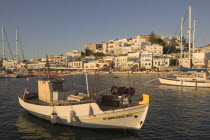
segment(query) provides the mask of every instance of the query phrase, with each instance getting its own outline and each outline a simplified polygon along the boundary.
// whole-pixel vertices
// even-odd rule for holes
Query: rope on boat
[[[112,89],[110,88],[107,89],[98,93],[95,94],[101,94],[110,90]]]
[[[147,84],[147,83],[157,80],[158,78],[151,80],[144,83],[142,84]]]

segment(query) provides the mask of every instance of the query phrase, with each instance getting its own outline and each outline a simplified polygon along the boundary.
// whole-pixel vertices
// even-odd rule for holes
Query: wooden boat
[[[136,102],[132,102],[131,98],[135,91],[132,87],[128,88],[112,86],[110,94],[110,89],[91,96],[89,94],[81,93],[76,95],[72,94],[64,89],[64,85],[65,81],[61,78],[57,79],[47,79],[38,79],[38,93],[29,93],[26,89],[23,95],[18,97],[20,105],[29,112],[34,115],[41,118],[51,121],[51,123],[59,123],[67,125],[79,127],[94,128],[120,129],[140,129],[144,123],[146,118],[149,106],[149,102],[150,98],[148,94],[143,94],[143,100]],[[69,94],[69,96],[62,96]],[[105,92],[109,91],[109,93]]]

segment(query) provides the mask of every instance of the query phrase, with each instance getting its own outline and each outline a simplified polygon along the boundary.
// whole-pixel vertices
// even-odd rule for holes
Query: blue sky
[[[0,9],[0,25],[4,25],[13,53],[15,53],[15,30],[18,26],[25,55],[27,59],[31,58],[44,57],[46,54],[51,55],[58,55],[74,49],[84,50],[84,44],[85,44],[106,42],[113,39],[130,38],[142,34],[149,34],[153,31],[157,35],[169,36],[170,35],[174,36],[181,17],[184,17],[190,3],[192,6],[192,19],[197,21],[196,32],[196,47],[202,46],[210,43],[210,17],[209,19],[210,11],[210,0],[1,0]],[[186,21],[183,33],[184,32],[186,35],[187,23]],[[7,49],[6,56],[10,56],[8,47],[6,44]],[[2,53],[1,48],[0,53]]]

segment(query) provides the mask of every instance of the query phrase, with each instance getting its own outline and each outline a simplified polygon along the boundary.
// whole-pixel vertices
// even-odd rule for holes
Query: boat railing
[[[62,101],[48,102],[39,101],[38,99],[38,101],[34,100],[23,99],[23,96],[19,96],[21,99],[28,103],[39,105],[43,105],[47,106],[45,105],[50,106],[62,106],[73,105],[82,104],[96,102],[94,100],[90,100],[78,101],[67,101],[69,100]]]

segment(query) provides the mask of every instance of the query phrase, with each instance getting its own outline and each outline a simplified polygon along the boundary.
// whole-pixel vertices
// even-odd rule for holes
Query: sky
[[[49,55],[60,55],[72,50],[84,50],[84,44],[93,44],[107,42],[110,40],[128,38],[134,37],[138,35],[148,35],[153,31],[156,35],[165,36],[178,36],[177,29],[180,22],[180,18],[186,15],[189,5],[192,5],[192,20],[196,20],[195,46],[198,47],[203,46],[210,43],[210,0],[0,0],[0,26],[4,25],[5,29],[13,55],[15,54],[15,31],[18,26],[21,42],[26,60],[27,59],[42,57]],[[184,36],[187,33],[188,19],[185,20],[183,31]],[[7,43],[6,44],[6,56],[11,58]],[[2,42],[1,45],[0,54],[2,54]]]

